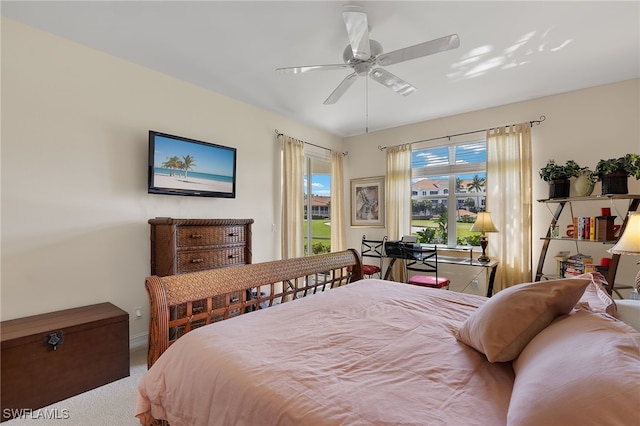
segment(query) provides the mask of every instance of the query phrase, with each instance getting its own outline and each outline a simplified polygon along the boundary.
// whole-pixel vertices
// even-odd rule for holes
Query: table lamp
[[[481,232],[481,239],[480,243],[482,248],[482,254],[478,257],[478,261],[483,263],[490,262],[490,259],[488,255],[486,255],[486,250],[488,243],[486,235],[487,232],[499,232],[493,223],[489,212],[479,212],[476,218],[475,223],[471,226],[470,231],[473,232]]]
[[[640,255],[640,211],[639,211],[629,213],[624,231],[614,246],[607,251],[613,254],[630,255]],[[636,276],[634,288],[636,291],[640,291],[640,270]]]

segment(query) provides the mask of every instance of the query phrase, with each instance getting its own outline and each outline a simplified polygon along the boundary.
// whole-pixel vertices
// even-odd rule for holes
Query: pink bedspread
[[[197,329],[184,336],[167,350],[146,374],[139,386],[136,414],[144,425],[148,418],[168,419],[171,425],[320,425],[375,424],[436,425],[505,424],[514,377],[511,363],[489,363],[484,355],[457,341],[453,332],[465,318],[485,301],[483,297],[371,279]]]

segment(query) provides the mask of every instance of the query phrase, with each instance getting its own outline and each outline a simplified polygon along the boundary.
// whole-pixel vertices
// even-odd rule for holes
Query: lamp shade
[[[471,226],[470,231],[473,232],[480,232],[484,233],[489,232],[498,232],[498,230],[493,223],[489,212],[481,212],[477,215],[475,223]]]
[[[613,254],[617,254],[640,255],[640,212],[631,212],[628,217],[624,231],[615,245],[610,249],[608,251]]]

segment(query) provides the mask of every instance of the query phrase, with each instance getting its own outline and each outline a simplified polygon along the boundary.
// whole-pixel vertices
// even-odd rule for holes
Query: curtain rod
[[[411,142],[408,144],[412,144],[432,141],[442,139],[449,139],[453,137],[467,135],[475,133],[484,132],[496,129],[500,127],[507,127],[515,124],[510,124],[512,125],[495,127],[460,133],[446,136],[438,137],[422,140]],[[540,120],[535,120],[529,121],[531,128],[535,124],[539,125],[547,118],[542,114],[539,119]],[[388,148],[387,147],[378,145],[378,149],[382,151]]]
[[[305,144],[309,145],[326,150],[332,152],[334,151],[330,149],[322,146],[311,143],[310,142],[302,141]],[[282,136],[283,136],[283,133],[281,133],[277,130],[279,129],[274,129],[275,133],[277,137]],[[348,154],[348,150],[347,152],[342,152],[342,155],[345,156]]]

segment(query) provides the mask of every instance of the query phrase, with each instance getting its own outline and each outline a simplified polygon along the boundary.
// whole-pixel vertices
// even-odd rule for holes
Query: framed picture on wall
[[[385,227],[385,202],[384,204],[385,197],[384,188],[385,190],[384,176],[355,179],[351,179],[351,226],[378,227]]]

